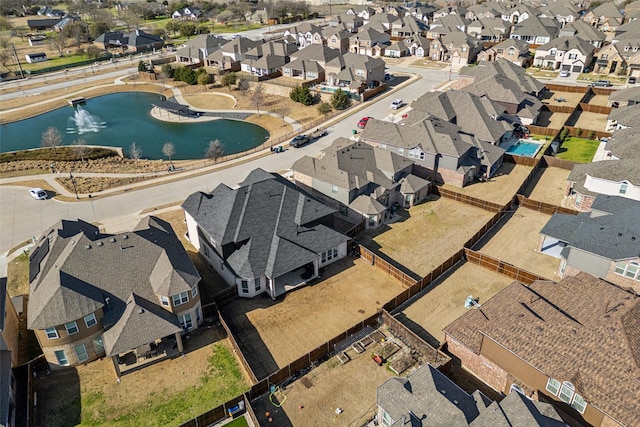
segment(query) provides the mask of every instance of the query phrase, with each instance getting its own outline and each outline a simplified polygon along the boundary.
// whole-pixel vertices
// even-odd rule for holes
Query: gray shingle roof
[[[229,252],[224,254],[225,260],[238,276],[252,279],[265,275],[270,278],[274,278],[315,259],[320,253],[349,240],[349,238],[317,222],[336,212],[304,193],[280,176],[256,168],[234,191],[222,183],[209,194],[199,192],[191,194],[181,206],[218,244],[229,247]]]
[[[627,127],[640,127],[640,104],[636,104],[619,108],[612,109],[608,117],[609,120],[616,120],[618,125],[621,125]]]
[[[592,209],[610,214],[597,216],[592,212],[587,212],[576,215],[562,214],[555,213],[539,233],[555,238],[567,243],[567,247],[574,248],[612,260],[619,260],[640,257],[640,202],[616,196],[610,196],[598,195],[595,200]]]
[[[634,128],[626,128],[624,129],[616,130],[606,144],[606,150],[609,150],[616,157],[620,159],[626,159],[631,158],[640,159],[640,129]]]
[[[610,181],[617,182],[627,181],[635,185],[640,185],[640,163],[634,158],[617,160],[606,160],[583,164],[575,165],[571,171],[567,179],[568,181],[575,182],[583,186],[587,175],[598,178]]]
[[[460,76],[471,76],[475,77],[474,86],[480,87],[483,85],[489,84],[494,80],[501,78],[501,85],[509,79],[512,83],[507,87],[517,87],[520,92],[531,94],[539,94],[545,87],[545,85],[531,76],[527,75],[524,69],[518,65],[512,63],[504,58],[500,58],[494,62],[484,64],[474,67],[463,67],[460,71]],[[487,96],[491,99],[496,100],[502,100],[491,96]],[[470,91],[482,97],[482,95],[467,88]]]
[[[576,37],[572,36],[561,36],[563,37],[558,37],[543,45],[537,48],[537,50],[542,51],[548,51],[555,48],[556,49],[563,52],[566,52],[573,49],[576,49],[585,55],[592,54],[595,48],[593,45],[586,41]]]
[[[50,228],[40,239],[36,249],[30,256],[32,275],[28,314],[28,328],[33,329],[44,329],[79,319],[104,307],[105,313],[104,322],[106,326],[116,323],[124,311],[127,300],[132,292],[150,301],[159,301],[155,289],[167,296],[189,290],[199,282],[201,278],[169,224],[155,217],[143,218],[133,231],[119,234],[109,235],[100,234],[95,226],[79,221],[63,221]],[[110,301],[109,306],[105,307],[107,297]]]
[[[640,86],[633,86],[635,87],[626,88],[621,90],[617,90],[612,92],[609,97],[609,101],[615,101],[627,103],[629,101],[633,101],[636,103],[640,103]]]
[[[322,64],[328,62],[337,57],[341,54],[340,50],[329,47],[325,45],[317,44],[312,44],[300,50],[291,55],[292,62],[304,60],[309,61],[316,61]]]
[[[363,215],[375,215],[384,212],[387,208],[375,199],[372,197],[365,195],[359,195],[356,199],[352,201],[349,205],[352,209],[358,212]]]
[[[490,426],[495,427],[528,426],[551,427],[567,427],[562,419],[557,413],[551,404],[534,401],[517,392],[512,392],[500,402],[494,401],[470,424],[470,427],[483,427]]]

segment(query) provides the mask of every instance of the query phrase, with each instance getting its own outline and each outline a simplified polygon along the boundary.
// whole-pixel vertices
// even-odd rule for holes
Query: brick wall
[[[463,367],[474,374],[484,382],[495,390],[501,392],[508,392],[507,386],[510,386],[508,379],[508,373],[504,370],[492,362],[481,355],[476,354],[460,342],[447,335],[446,338],[448,352],[459,358]]]
[[[464,185],[464,174],[457,173],[456,171],[448,170],[450,169],[439,168],[438,173],[444,182],[444,183],[456,186],[462,188]]]
[[[610,282],[620,286],[624,288],[632,288],[636,293],[640,293],[640,281],[629,278],[615,273],[615,262],[612,262],[605,278],[604,279]],[[640,258],[639,258],[634,261],[639,262]]]
[[[54,351],[60,350],[64,350],[70,366],[73,366],[90,362],[104,356],[104,353],[100,355],[96,354],[95,348],[93,344],[93,340],[101,335],[103,331],[99,330],[98,332],[89,336],[74,342],[58,346],[46,347],[42,347],[43,353],[46,359],[52,368],[60,367]],[[85,362],[79,362],[75,350],[75,346],[79,345],[84,343],[88,358]]]

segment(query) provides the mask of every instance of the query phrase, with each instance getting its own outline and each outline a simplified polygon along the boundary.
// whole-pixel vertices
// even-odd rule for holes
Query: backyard
[[[585,138],[573,137],[567,137],[560,147],[556,157],[560,159],[569,160],[580,163],[590,163],[592,160],[599,146],[600,142],[599,140],[590,140]]]
[[[542,213],[524,208],[518,208],[509,219],[485,245],[481,247],[479,251],[533,273],[553,280],[559,265],[559,259],[541,253],[536,251],[540,238],[539,232],[549,220],[550,216]]]
[[[588,130],[599,131],[605,131],[607,122],[608,115],[591,112],[582,111],[577,118],[574,125],[572,126],[583,129],[583,135],[588,135]]]
[[[536,126],[546,127],[552,129],[556,129],[560,130],[564,125],[569,118],[571,114],[569,113],[554,113],[550,111],[545,111],[543,110],[538,117],[536,121]]]
[[[224,318],[230,325],[245,357],[259,380],[330,340],[342,332],[374,314],[404,289],[400,283],[363,260],[349,257],[336,262],[321,270],[322,278],[311,285],[286,293],[283,299],[274,301],[264,294],[250,299],[244,298],[236,299],[221,309]]]
[[[565,169],[554,167],[547,167],[545,168],[540,168],[539,173],[542,174],[535,186],[529,197],[530,199],[548,203],[560,206],[564,197],[567,185],[567,179],[571,171]]]
[[[514,281],[510,278],[499,274],[478,265],[469,262],[465,262],[443,280],[438,280],[437,285],[422,296],[403,309],[399,317],[401,321],[431,345],[437,347],[444,342],[444,334],[441,330],[468,310],[464,305],[466,299],[470,294],[475,298],[479,298],[479,304],[483,303]]]
[[[37,377],[36,382],[38,401],[37,426],[89,425],[94,426],[144,426],[177,425],[203,413],[246,391],[249,385],[225,336],[221,327],[208,325],[190,334],[191,338],[185,342],[186,356],[163,361],[123,376],[119,385],[115,380],[111,360],[107,358],[74,368],[55,370],[49,375]]]
[[[359,240],[368,248],[376,252],[380,252],[422,277],[426,275],[460,249],[495,213],[441,197],[435,200],[431,199],[406,211],[399,211],[402,216],[401,220],[377,230],[366,231],[361,234]],[[477,184],[481,186],[486,184]]]

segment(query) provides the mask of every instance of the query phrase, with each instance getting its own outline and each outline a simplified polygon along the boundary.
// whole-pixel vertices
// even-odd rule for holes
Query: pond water
[[[173,142],[175,149],[174,160],[195,159],[203,158],[209,142],[217,138],[222,142],[225,154],[232,154],[248,150],[262,144],[269,136],[268,132],[262,127],[242,121],[223,119],[198,123],[170,123],[157,120],[151,116],[151,103],[163,100],[160,95],[140,92],[127,92],[107,95],[89,99],[77,110],[69,106],[58,109],[26,120],[0,125],[0,152],[6,152],[40,147],[42,134],[49,127],[56,127],[63,136],[63,145],[69,145],[78,138],[83,138],[88,145],[98,145],[122,147],[127,155],[133,141],[142,149],[142,157],[150,159],[163,159],[162,147],[165,142]]]

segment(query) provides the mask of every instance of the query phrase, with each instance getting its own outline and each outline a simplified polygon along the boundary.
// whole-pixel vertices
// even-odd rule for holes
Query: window
[[[259,277],[255,279],[255,291],[257,291],[261,290],[261,278]]]
[[[180,317],[180,322],[183,329],[192,329],[193,327],[192,319],[190,313],[188,313],[181,316]]]
[[[198,294],[198,286],[196,286],[198,285],[194,286],[191,290],[192,299],[194,299]]]
[[[418,148],[414,148],[408,152],[408,157],[416,159],[424,160],[425,156],[425,154]]]
[[[390,416],[387,412],[383,410],[382,413],[382,425],[386,427],[392,426],[391,425],[393,421]]]
[[[334,194],[338,194],[338,187],[336,185],[332,185],[332,193]]]
[[[639,264],[634,262],[632,262],[627,265],[625,276],[632,279],[635,279],[637,275],[638,271]]]
[[[66,323],[65,326],[68,335],[71,335],[77,333],[79,330],[76,321],[71,321],[73,322]]]
[[[242,279],[241,284],[242,293],[249,293],[248,285],[248,281],[247,280],[243,280]]]
[[[386,144],[380,144],[380,148],[383,149],[387,150],[386,149]]]
[[[79,362],[83,362],[87,360],[88,360],[88,355],[84,344],[79,344],[74,347],[77,357]]]
[[[404,155],[404,149],[402,148],[398,148],[398,155]]]
[[[556,395],[557,395],[560,388],[560,383],[557,379],[549,378],[546,386],[546,390],[550,392],[551,394]]]
[[[65,353],[64,350],[58,350],[54,352],[59,365],[64,366],[70,365],[69,364],[69,363]]]
[[[623,182],[623,183],[620,184],[619,193],[620,194],[626,194],[628,188],[628,184]]]
[[[95,315],[92,313],[84,317],[84,320],[87,328],[89,328],[95,325],[97,322]]]
[[[45,332],[47,336],[47,338],[52,339],[60,338],[54,326],[53,328],[49,328],[45,329]]]
[[[584,413],[587,404],[583,397],[577,394],[575,394],[573,401],[571,405],[572,407],[582,414]]]
[[[177,306],[185,303],[188,302],[188,292],[182,292],[180,293],[172,296],[174,306]]]
[[[566,381],[562,383],[562,386],[558,395],[559,398],[566,403],[570,404],[573,398],[574,394],[574,386],[570,383]]]
[[[93,343],[95,351],[97,355],[101,354],[105,352],[104,347],[103,340],[102,336],[99,336],[99,337],[93,340]]]
[[[166,306],[170,306],[170,302],[168,297],[164,296],[160,296],[161,305]]]
[[[567,264],[566,260],[563,259],[560,266],[560,273],[561,277],[564,277],[564,273],[566,269]]]
[[[620,275],[624,275],[626,267],[626,263],[622,262],[618,262],[617,264],[616,262],[615,273]]]
[[[196,317],[196,322],[199,324],[201,320],[201,316],[200,307],[198,306],[195,311]]]
[[[569,54],[568,57],[570,59],[577,59],[577,54],[575,53],[571,53],[573,54]]]
[[[339,213],[346,216],[348,215],[348,211],[346,206],[341,204],[339,206]]]

